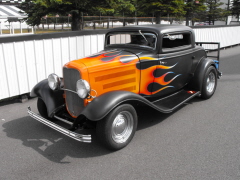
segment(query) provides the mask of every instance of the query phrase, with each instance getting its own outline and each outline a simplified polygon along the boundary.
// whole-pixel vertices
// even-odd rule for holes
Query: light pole
[[[101,11],[100,13],[100,18],[99,27],[101,23]]]
[[[46,26],[47,24],[47,17],[49,16],[46,15],[42,18],[46,20]],[[44,30],[44,26],[43,24],[43,28]]]
[[[55,17],[56,17],[56,26],[57,24],[57,19],[59,16],[57,13]]]
[[[71,16],[71,14],[68,14],[68,28],[69,26],[69,19]]]

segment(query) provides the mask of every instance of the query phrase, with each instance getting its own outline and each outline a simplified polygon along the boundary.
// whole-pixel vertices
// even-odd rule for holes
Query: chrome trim
[[[54,114],[54,118],[55,118],[70,125],[73,125],[73,123],[66,120],[62,118],[55,115]]]
[[[30,116],[36,120],[52,128],[53,129],[54,129],[59,132],[76,140],[82,142],[91,143],[91,135],[84,135],[76,133],[60,126],[48,120],[33,112],[32,112],[30,107],[28,107],[27,112],[29,115]]]
[[[61,88],[61,90],[63,90],[75,93],[76,94],[78,93],[72,90]]]
[[[94,96],[93,96],[89,93],[88,92],[88,97],[83,99],[87,99],[96,98],[97,96],[97,91],[92,89],[90,90],[93,91],[94,91],[96,95]],[[68,91],[74,93],[78,95],[77,92],[67,89],[62,88],[59,90],[63,90]],[[80,97],[79,96],[79,98],[80,98]],[[91,98],[89,98],[89,97],[90,97]]]
[[[89,99],[98,97],[97,96],[97,91],[93,89],[90,90],[95,92],[95,96],[92,96],[90,93],[88,94],[90,98],[86,98]]]
[[[48,78],[48,83],[49,87],[53,90],[59,90],[60,89],[61,81],[60,77],[54,73],[53,73],[49,75]],[[51,82],[55,84],[56,85],[52,87],[51,85],[50,87],[51,80],[50,82],[51,77],[54,81],[55,82]]]

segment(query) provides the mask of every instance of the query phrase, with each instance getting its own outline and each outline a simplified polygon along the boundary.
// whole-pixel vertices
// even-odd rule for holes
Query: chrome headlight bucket
[[[85,80],[81,79],[77,81],[76,86],[76,90],[79,97],[83,99],[87,98],[89,94],[90,90],[90,86],[88,82]]]
[[[61,80],[60,79],[57,75],[53,73],[54,74],[50,74],[48,77],[48,83],[49,87],[53,90],[57,90],[60,89]]]

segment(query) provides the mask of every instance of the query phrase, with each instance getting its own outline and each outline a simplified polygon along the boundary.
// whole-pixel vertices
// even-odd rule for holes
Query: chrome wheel
[[[204,99],[209,99],[214,93],[216,89],[217,83],[217,71],[215,67],[213,66],[209,66],[204,75],[202,84],[201,97]]]
[[[117,143],[122,143],[126,142],[132,133],[133,129],[133,117],[131,113],[127,111],[122,111],[124,112],[119,113],[114,120],[112,126],[112,139]]]
[[[206,85],[207,83],[206,90],[210,93],[212,93],[214,89],[215,85],[216,78],[213,72],[210,72],[207,78],[207,80]]]
[[[138,117],[137,119],[137,114],[133,106],[129,104],[122,104],[115,108],[106,116],[101,120],[97,122],[96,131],[98,137],[101,142],[109,149],[114,150],[118,150],[123,148],[129,144],[129,143],[132,139],[135,133],[137,127]]]

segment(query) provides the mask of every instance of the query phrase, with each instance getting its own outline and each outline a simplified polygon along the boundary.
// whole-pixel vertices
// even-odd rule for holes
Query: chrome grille
[[[67,91],[65,91],[66,97],[66,103],[69,113],[72,113],[70,114],[77,117],[78,116],[79,116],[82,111],[84,107],[84,103],[83,99],[82,99],[75,93]],[[81,76],[78,70],[70,68],[63,68],[64,86],[65,89],[70,89],[68,90],[76,91],[76,83],[81,77]]]

